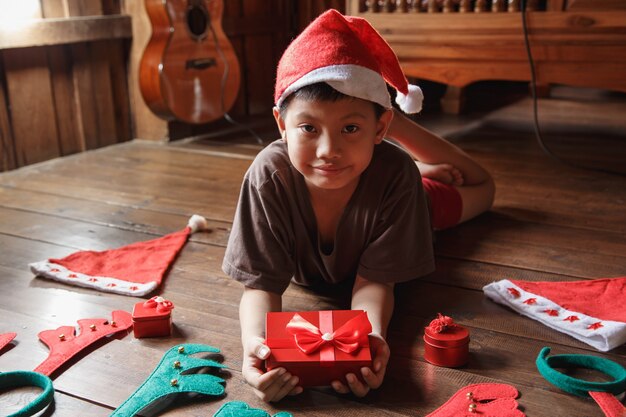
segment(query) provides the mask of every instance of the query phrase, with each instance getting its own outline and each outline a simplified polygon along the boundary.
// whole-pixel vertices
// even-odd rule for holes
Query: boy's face
[[[387,111],[377,120],[372,103],[356,98],[347,98],[336,101],[311,101],[295,98],[289,103],[284,120],[280,115],[277,108],[273,111],[283,139],[287,142],[289,157],[295,168],[303,175],[310,190],[354,190],[362,173],[370,163],[375,145],[381,142],[392,118],[392,111]]]

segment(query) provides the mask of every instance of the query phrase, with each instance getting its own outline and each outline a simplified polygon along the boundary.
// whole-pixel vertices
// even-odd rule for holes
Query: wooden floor
[[[80,249],[102,250],[156,237],[182,228],[191,214],[198,213],[210,219],[211,232],[195,234],[180,255],[159,293],[174,302],[175,335],[164,339],[136,339],[130,334],[99,346],[54,375],[55,407],[44,416],[107,416],[129,396],[151,372],[166,349],[180,342],[204,343],[221,348],[226,366],[226,397],[180,401],[161,416],[210,416],[226,401],[239,400],[272,413],[289,410],[295,416],[424,416],[437,408],[461,387],[476,382],[497,381],[513,384],[521,392],[519,403],[528,416],[603,416],[594,403],[568,395],[549,385],[537,372],[533,362],[542,346],[551,346],[554,353],[585,353],[608,357],[626,366],[626,345],[602,355],[586,345],[489,301],[480,290],[486,283],[505,278],[548,281],[626,276],[626,178],[564,166],[541,153],[529,129],[505,129],[506,125],[473,123],[451,134],[456,143],[484,164],[494,175],[498,189],[494,210],[464,225],[436,235],[437,271],[429,276],[397,287],[397,307],[388,333],[392,356],[384,386],[362,400],[336,394],[328,389],[315,389],[273,405],[261,403],[242,380],[238,309],[241,286],[222,274],[220,267],[241,180],[258,147],[205,141],[186,141],[167,146],[137,141],[40,164],[0,175],[0,333],[18,332],[14,346],[0,352],[0,371],[32,370],[47,356],[47,348],[36,339],[39,331],[73,324],[81,317],[107,317],[113,309],[130,310],[139,299],[68,286],[33,277],[27,266],[30,262],[66,255]],[[423,360],[422,328],[439,312],[449,315],[471,330],[470,363],[459,370],[434,367]],[[620,169],[625,163],[626,135],[589,130],[582,135],[552,135],[553,143],[574,159]],[[320,296],[292,286],[283,297],[286,310],[320,310],[346,307],[346,294]],[[27,401],[34,393],[26,389],[0,395],[0,410],[16,410],[15,401]],[[433,126],[449,133],[450,121]],[[614,146],[602,153],[597,143]]]

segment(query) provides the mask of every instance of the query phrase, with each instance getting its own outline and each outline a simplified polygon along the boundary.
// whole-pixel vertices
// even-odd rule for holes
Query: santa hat
[[[567,334],[602,351],[607,351],[626,343],[626,277],[564,282],[531,282],[512,280],[503,280],[486,285],[483,290],[489,298],[554,329]]]
[[[409,84],[392,49],[374,28],[363,18],[344,16],[336,10],[331,9],[322,14],[315,20],[288,46],[278,65],[274,99],[277,106],[288,96],[302,87],[320,82],[324,82],[343,94],[377,103],[387,109],[392,108],[389,94],[385,82],[397,90],[396,102],[405,113],[418,113],[422,107],[423,94],[420,88]]]
[[[79,251],[61,259],[51,259],[30,264],[31,271],[39,276],[75,285],[126,295],[141,296],[149,293],[158,287],[169,267],[186,242],[190,234],[200,230],[207,230],[207,220],[201,216],[193,215],[184,229],[153,240],[135,243],[124,247],[103,251]]]

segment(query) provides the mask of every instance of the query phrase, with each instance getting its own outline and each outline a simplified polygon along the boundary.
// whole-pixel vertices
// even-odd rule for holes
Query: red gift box
[[[265,362],[267,371],[281,366],[299,378],[299,386],[324,386],[335,380],[345,381],[345,374],[354,373],[357,377],[361,377],[361,367],[371,367],[372,363],[368,336],[371,331],[371,325],[364,310],[334,310],[332,311],[294,312],[269,312],[266,317],[266,344],[271,350],[271,355]]]
[[[137,338],[170,336],[171,332],[171,311],[174,307],[172,303],[162,297],[156,296],[144,302],[136,303],[133,309],[132,316],[134,336]]]
[[[433,320],[429,326],[425,328],[423,339],[425,343],[424,346],[424,358],[430,363],[439,366],[456,368],[464,365],[468,362],[469,354],[469,331],[464,327],[455,323],[451,318],[439,314],[439,318]]]

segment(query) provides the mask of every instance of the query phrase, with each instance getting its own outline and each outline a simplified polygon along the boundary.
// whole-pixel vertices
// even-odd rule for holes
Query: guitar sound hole
[[[191,6],[187,12],[187,23],[190,34],[194,37],[199,39],[205,36],[207,28],[207,24],[208,20],[206,11],[203,7],[197,6]]]

